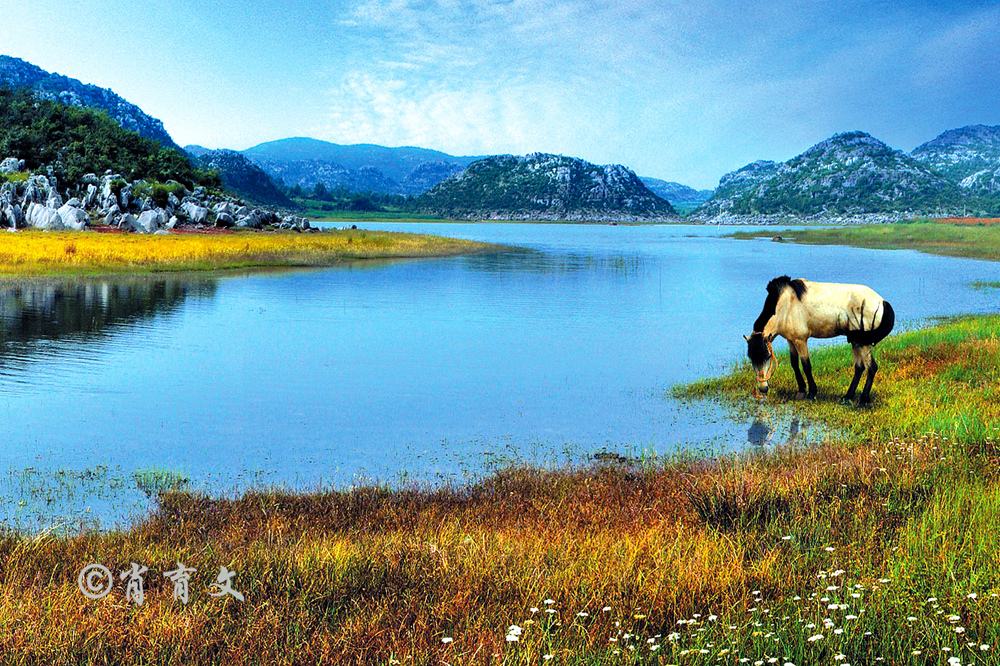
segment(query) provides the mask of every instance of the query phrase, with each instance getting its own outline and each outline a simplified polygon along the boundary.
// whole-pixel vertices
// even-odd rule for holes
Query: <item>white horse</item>
[[[872,347],[886,337],[894,327],[895,315],[892,306],[869,287],[862,285],[814,282],[782,276],[770,281],[767,286],[768,295],[750,336],[744,336],[748,346],[748,356],[757,376],[757,390],[763,394],[767,393],[774,362],[771,343],[778,334],[788,340],[792,366],[798,387],[797,398],[816,399],[817,388],[812,375],[807,344],[808,337],[825,338],[846,335],[854,354],[854,377],[841,402],[853,401],[861,375],[867,370],[866,382],[857,404],[868,405],[871,401],[870,392],[878,366],[872,354]],[[799,367],[800,357],[808,384],[808,394]]]

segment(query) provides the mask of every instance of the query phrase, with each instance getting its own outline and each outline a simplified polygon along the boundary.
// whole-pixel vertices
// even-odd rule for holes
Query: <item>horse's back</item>
[[[808,329],[808,337],[826,338],[844,335],[852,331],[875,329],[880,325],[884,313],[883,298],[869,286],[858,284],[830,283],[803,280],[807,288],[800,299],[803,309],[803,324]]]

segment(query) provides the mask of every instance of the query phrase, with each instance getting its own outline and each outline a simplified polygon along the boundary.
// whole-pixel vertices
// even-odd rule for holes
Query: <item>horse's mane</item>
[[[803,280],[799,279],[791,279],[789,276],[785,275],[774,278],[767,285],[767,292],[771,295],[779,296],[785,287],[789,286],[794,290],[796,297],[800,300],[806,290],[806,286]]]
[[[799,301],[806,290],[806,286],[803,280],[799,279],[791,279],[789,276],[785,275],[774,278],[770,281],[766,288],[768,295],[765,301],[762,312],[755,322],[753,329],[755,331],[763,331],[764,327],[769,319],[775,314],[777,303],[781,294],[788,287],[792,287],[796,297]]]

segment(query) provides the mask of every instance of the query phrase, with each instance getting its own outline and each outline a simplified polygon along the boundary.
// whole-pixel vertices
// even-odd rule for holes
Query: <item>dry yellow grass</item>
[[[24,231],[0,235],[0,276],[86,275],[116,273],[142,273],[168,271],[215,270],[250,267],[324,266],[350,260],[445,256],[486,251],[494,246],[475,242],[424,235],[360,230],[333,230],[317,233],[273,232],[188,233],[161,235]]]

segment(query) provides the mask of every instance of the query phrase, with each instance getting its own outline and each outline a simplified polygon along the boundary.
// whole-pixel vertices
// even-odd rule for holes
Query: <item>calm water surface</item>
[[[6,445],[0,481],[6,519],[16,525],[43,526],[55,518],[114,524],[146,505],[132,473],[149,469],[181,472],[191,487],[231,493],[255,484],[280,484],[301,490],[374,478],[385,482],[455,480],[510,461],[555,465],[606,450],[629,455],[690,449],[732,450],[773,437],[762,425],[730,419],[712,404],[681,404],[668,397],[669,386],[722,371],[741,356],[770,278],[785,273],[815,280],[867,283],[892,302],[903,327],[942,314],[998,311],[1000,292],[967,287],[974,280],[1000,280],[999,264],[918,254],[724,239],[731,227],[490,224],[366,224],[368,228],[417,231],[528,247],[498,255],[368,264],[336,269],[229,276],[37,283],[1,289],[0,299],[0,433]]]

